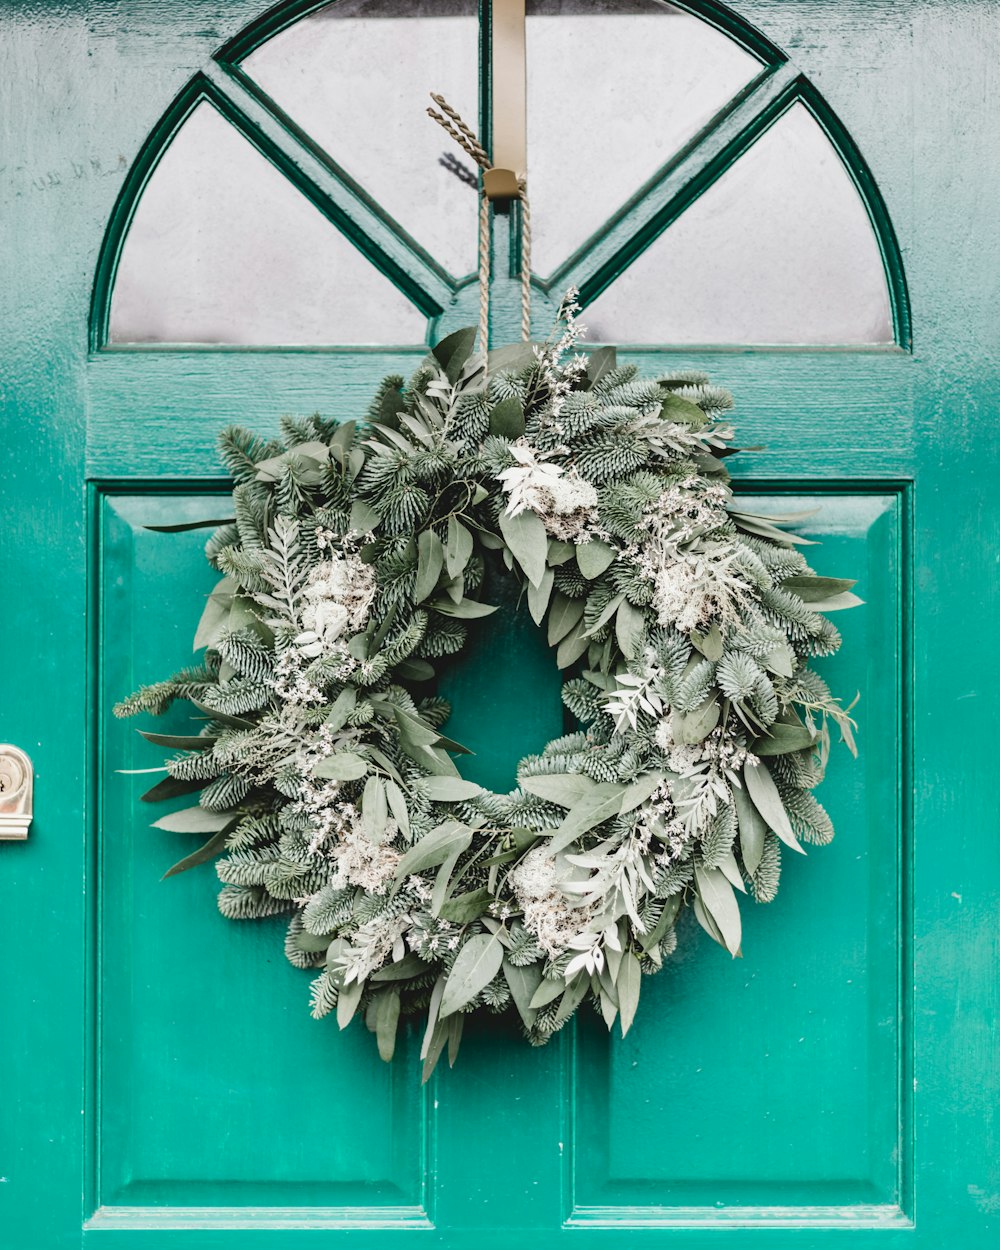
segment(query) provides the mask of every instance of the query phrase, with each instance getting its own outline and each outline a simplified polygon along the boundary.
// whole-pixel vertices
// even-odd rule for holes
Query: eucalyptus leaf
[[[463,599],[458,604],[447,601],[433,601],[429,606],[435,611],[442,615],[462,619],[476,619],[490,615],[498,609],[495,605],[489,605],[469,599]]]
[[[397,782],[393,780],[386,780],[386,792],[388,804],[394,818],[404,838],[410,839],[410,826],[408,810],[404,794]]]
[[[548,620],[547,637],[550,646],[554,646],[567,636],[577,623],[582,619],[584,612],[584,604],[582,600],[571,599],[557,591],[553,598]]]
[[[597,783],[592,791],[584,795],[569,811],[563,821],[552,833],[548,852],[553,855],[569,845],[584,833],[620,813],[627,789],[624,785],[617,783]]]
[[[339,988],[336,1009],[336,1017],[338,1026],[342,1031],[349,1025],[360,1003],[364,988],[364,982],[354,981]]]
[[[554,583],[554,570],[550,567],[546,567],[538,587],[529,582],[527,593],[529,612],[535,624],[540,626],[546,612]]]
[[[473,538],[469,530],[460,522],[456,516],[452,515],[448,519],[447,538],[447,545],[445,551],[445,560],[449,577],[455,578],[464,570],[473,552]]]
[[[546,569],[548,545],[548,536],[541,518],[527,509],[514,516],[503,513],[499,520],[500,529],[507,546],[532,584],[540,585]]]
[[[797,575],[785,579],[781,584],[781,589],[793,593],[807,603],[816,603],[849,591],[856,585],[856,580],[835,578],[812,575]]]
[[[642,610],[636,607],[623,598],[617,610],[615,624],[616,637],[622,654],[630,661],[637,658],[643,644],[645,635],[645,615]]]
[[[149,803],[165,801],[170,799],[202,790],[209,783],[204,779],[183,779],[172,776],[167,776],[140,796],[141,801]]]
[[[542,774],[519,778],[521,788],[561,807],[571,808],[596,789],[598,783],[583,774]]]
[[[589,580],[593,580],[606,570],[614,561],[616,557],[616,552],[610,545],[599,539],[593,539],[589,542],[579,544],[576,549],[577,564],[583,576]]]
[[[207,750],[213,747],[217,741],[216,737],[207,735],[191,736],[160,734],[149,731],[139,730],[138,732],[147,740],[155,745],[176,750],[191,751]]]
[[[748,795],[745,787],[733,787],[734,805],[737,813],[741,854],[744,865],[749,875],[755,874],[762,858],[767,828],[767,824]]]
[[[448,335],[432,348],[432,355],[444,371],[448,379],[453,385],[458,379],[466,362],[472,353],[476,343],[477,327],[472,326],[462,328]]]
[[[163,816],[152,823],[152,827],[172,832],[189,833],[203,833],[220,831],[226,828],[239,818],[239,814],[233,811],[212,811],[200,806],[192,806]]]
[[[376,1000],[375,1015],[375,1029],[378,1048],[380,1056],[386,1063],[392,1060],[395,1049],[396,1037],[400,1011],[400,995],[398,991],[390,989],[379,993]]]
[[[763,764],[747,762],[744,766],[744,778],[749,797],[769,828],[788,846],[801,853],[805,853],[795,836],[775,783],[767,767]]]
[[[373,508],[362,499],[355,499],[352,503],[349,524],[351,529],[361,533],[366,534],[376,529],[380,523],[380,518]]]
[[[451,802],[471,799],[483,793],[483,788],[477,784],[460,778],[444,777],[429,777],[424,780],[423,784],[429,798],[433,801]]]
[[[489,416],[489,431],[491,435],[514,441],[523,436],[525,432],[525,416],[523,406],[516,397],[511,396],[497,403],[491,410]]]
[[[405,980],[423,975],[432,967],[411,951],[400,960],[386,964],[371,976],[370,981],[380,983]]]
[[[366,781],[361,804],[362,826],[366,836],[372,843],[379,844],[385,839],[388,814],[388,806],[384,783],[380,777],[373,775]]]
[[[461,852],[467,849],[471,842],[473,831],[469,826],[457,821],[448,821],[433,829],[416,842],[400,859],[396,872],[396,879],[402,881],[408,876],[439,865],[457,850]]]
[[[446,981],[439,1016],[445,1018],[466,1005],[489,983],[501,968],[503,956],[503,948],[494,933],[473,934],[461,947]]]
[[[582,619],[572,629],[567,636],[562,639],[558,645],[556,655],[557,668],[563,669],[569,666],[586,653],[590,645],[590,640],[584,630]]]
[[[418,561],[414,597],[414,602],[419,604],[426,600],[436,587],[444,565],[444,549],[440,539],[433,530],[424,530],[419,535],[417,541]]]
[[[483,887],[451,897],[442,904],[438,913],[441,918],[457,924],[466,924],[476,919],[486,912],[493,899],[493,892],[484,887]]]
[[[228,576],[223,578],[209,594],[197,628],[193,644],[193,651],[214,645],[218,640],[227,625],[230,610],[239,588],[235,580]]]
[[[324,723],[331,732],[335,732],[344,726],[357,704],[357,690],[353,687],[348,686],[338,694]]]
[[[502,963],[504,975],[511,993],[511,997],[526,1029],[532,1028],[537,1015],[537,1008],[531,1007],[531,1001],[541,982],[542,975],[541,966],[538,962],[523,966],[513,965],[505,956]]]
[[[605,376],[616,368],[616,348],[612,346],[603,346],[588,353],[587,360],[587,379],[591,389],[597,385]]]
[[[622,1037],[627,1034],[633,1023],[639,1000],[641,984],[641,970],[638,958],[630,950],[623,955],[616,982]]]
[[[771,725],[766,734],[754,740],[751,746],[752,753],[761,757],[770,757],[782,755],[813,747],[817,741],[817,736],[800,723],[794,725],[778,722]]]
[[[359,779],[368,772],[368,762],[355,753],[346,751],[339,751],[320,760],[313,769],[314,776],[340,781],[350,781]]]
[[[230,829],[235,827],[236,821],[232,820],[230,812],[230,823],[214,834],[196,851],[177,862],[162,875],[164,880],[207,862],[222,853],[225,848],[226,837]]]
[[[721,933],[726,947],[734,957],[740,952],[742,934],[739,907],[731,883],[718,868],[706,868],[696,863],[695,868],[695,880],[697,889],[703,904]]]

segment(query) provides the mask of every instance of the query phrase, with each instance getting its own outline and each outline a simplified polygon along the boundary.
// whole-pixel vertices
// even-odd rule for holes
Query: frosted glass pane
[[[391,216],[453,274],[462,275],[475,270],[478,202],[475,165],[425,113],[431,91],[442,94],[475,130],[478,126],[478,10],[474,0],[339,0],[285,29],[244,60],[242,69]]]
[[[653,0],[527,0],[528,183],[532,206],[533,264],[538,274],[549,274],[616,211],[762,69],[761,64],[730,39],[692,15]]]
[[[199,104],[166,150],[142,196],[126,238],[112,299],[110,337],[112,342],[184,342],[257,345],[412,344],[425,340],[426,319],[307,199],[208,104]]]
[[[857,191],[830,140],[804,106],[797,105],[785,114],[587,309],[584,317],[592,340],[637,343],[877,344],[894,340],[886,278],[874,232]]]

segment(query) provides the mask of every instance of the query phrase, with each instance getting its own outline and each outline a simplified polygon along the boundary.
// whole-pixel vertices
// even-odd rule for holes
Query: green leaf
[[[355,499],[351,507],[349,525],[351,529],[363,533],[367,533],[376,529],[380,522],[379,516],[369,504],[360,499]]]
[[[447,1017],[467,1004],[489,983],[501,968],[503,956],[503,948],[495,934],[481,933],[470,937],[461,948],[446,981],[439,1014],[441,1018]]]
[[[517,373],[537,363],[534,348],[541,345],[530,342],[517,342],[489,351],[487,359],[489,373],[494,374],[501,370]]]
[[[447,336],[432,348],[432,354],[453,385],[458,379],[466,362],[474,349],[478,329],[473,326],[460,329]]]
[[[531,1001],[541,982],[542,970],[540,963],[533,963],[526,966],[513,965],[505,956],[502,965],[506,981],[510,989],[512,999],[526,1029],[531,1029],[537,1015],[537,1009],[530,1007]]]
[[[490,615],[498,609],[495,605],[489,605],[469,599],[462,599],[458,604],[445,600],[432,601],[428,606],[441,615],[462,619],[476,619]]]
[[[162,879],[166,879],[200,865],[214,858],[224,850],[227,834],[236,824],[236,820],[231,820],[227,826],[215,833],[196,851],[180,860],[165,872]]]
[[[698,707],[691,712],[683,714],[674,713],[671,719],[671,731],[675,741],[681,744],[692,745],[702,742],[714,730],[720,719],[721,709],[714,693]]]
[[[525,509],[515,517],[503,512],[499,520],[500,529],[508,548],[516,559],[530,582],[535,585],[540,585],[546,569],[548,538],[543,522],[534,512]]]
[[[419,976],[426,972],[431,966],[413,952],[407,954],[400,960],[385,965],[371,976],[370,981],[381,983],[408,979]]]
[[[189,701],[200,711],[216,722],[230,727],[242,729],[255,729],[256,725],[254,721],[221,712],[195,699]]]
[[[189,833],[205,833],[223,830],[240,817],[232,810],[223,812],[211,811],[200,806],[193,806],[161,817],[153,823],[152,827],[172,832]]]
[[[844,610],[863,605],[864,601],[856,595],[850,592],[845,592],[826,599],[810,603],[810,607],[814,612],[827,613],[835,611]]]
[[[851,590],[856,584],[856,580],[804,575],[797,575],[785,579],[781,584],[780,588],[795,594],[806,603],[814,603],[834,597]]]
[[[313,771],[315,776],[340,781],[350,781],[359,779],[368,772],[368,763],[361,757],[354,753],[346,751],[339,751],[319,761],[315,766]]]
[[[548,619],[547,636],[549,645],[554,646],[566,637],[583,616],[585,606],[583,600],[571,599],[559,592],[555,593]]]
[[[778,722],[771,725],[766,735],[759,737],[752,743],[751,750],[753,754],[762,757],[771,757],[790,753],[812,747],[817,742],[817,737],[801,724],[786,724]]]
[[[410,828],[409,815],[404,795],[398,784],[392,780],[386,780],[386,791],[389,807],[404,838],[410,839]]]
[[[473,538],[471,532],[453,515],[448,518],[446,556],[446,564],[449,577],[456,578],[462,573],[473,553]]]
[[[457,850],[461,852],[467,849],[472,840],[473,830],[468,826],[458,821],[448,821],[433,829],[412,846],[401,858],[397,867],[396,879],[400,881],[411,875],[439,865]]]
[[[434,677],[434,668],[427,661],[411,656],[399,663],[396,667],[397,675],[405,679],[419,682],[428,681]]]
[[[206,528],[215,528],[236,523],[234,516],[229,518],[211,519],[166,525],[146,525],[141,528],[152,532],[171,533],[177,533]]]
[[[147,740],[156,745],[167,748],[188,751],[208,750],[215,745],[217,738],[210,736],[189,736],[162,734],[139,730],[138,732]]]
[[[514,441],[525,434],[525,416],[523,406],[517,398],[512,396],[501,401],[492,408],[489,417],[489,434],[501,437]]]
[[[206,779],[182,779],[171,776],[167,776],[140,796],[141,801],[149,803],[162,801],[203,790],[208,783]]]
[[[624,813],[634,810],[649,798],[664,780],[664,774],[657,772],[650,772],[641,776],[627,786],[623,796],[620,811]]]
[[[627,788],[619,783],[597,783],[593,789],[571,807],[563,822],[553,831],[548,852],[553,855],[570,844],[584,833],[620,813]]]
[[[620,1015],[622,1038],[626,1035],[632,1025],[638,1004],[641,985],[641,970],[638,958],[633,952],[627,951],[623,956],[616,982],[616,986]]]
[[[437,776],[425,778],[424,784],[429,798],[433,801],[449,802],[471,799],[483,793],[483,788],[475,783],[456,777]]]
[[[744,766],[744,777],[748,794],[754,805],[769,827],[786,845],[803,854],[805,853],[794,834],[773,778],[765,765],[747,762]]]
[[[324,723],[331,732],[335,732],[343,727],[356,706],[357,702],[357,690],[353,687],[345,687],[336,698]]]
[[[387,797],[382,779],[372,774],[366,782],[361,802],[362,824],[366,836],[372,843],[380,844],[385,838],[388,815]]]
[[[612,346],[605,346],[592,351],[588,354],[587,365],[587,376],[590,390],[597,385],[607,374],[616,368],[616,348]]]
[[[706,868],[696,863],[695,868],[695,881],[702,902],[721,933],[726,947],[734,958],[740,953],[741,939],[741,921],[738,903],[732,885],[718,868]]]
[[[593,792],[597,785],[592,779],[582,774],[542,774],[542,775],[519,778],[521,788],[561,807],[571,808],[589,794]]]
[[[336,1015],[338,1026],[341,1030],[345,1029],[350,1023],[360,1003],[364,988],[364,982],[354,981],[347,985],[343,986],[339,989],[336,1010]]]
[[[590,640],[584,629],[582,619],[573,628],[567,636],[562,639],[557,648],[556,656],[557,668],[563,669],[574,663],[578,659],[587,651],[590,645]]]
[[[697,650],[707,659],[713,662],[718,662],[723,656],[723,640],[718,625],[713,623],[706,632],[692,631],[690,635],[691,641]]]
[[[565,981],[560,977],[559,979],[547,979],[541,980],[530,1000],[529,1005],[534,1010],[545,1006],[562,996],[565,990]]]
[[[377,997],[374,1018],[377,1043],[380,1056],[385,1062],[389,1062],[393,1057],[400,1011],[400,993],[394,989],[379,993]]]
[[[772,672],[785,677],[789,677],[793,675],[795,659],[794,653],[787,642],[782,641],[775,644],[763,659],[764,666]]]
[[[431,530],[423,530],[417,538],[418,560],[415,589],[415,603],[422,603],[436,588],[444,563],[444,550],[440,538]]]
[[[213,645],[218,639],[227,625],[230,610],[239,588],[237,583],[232,577],[224,577],[209,594],[194,637],[193,651]]]
[[[453,923],[464,924],[476,919],[486,912],[493,898],[493,893],[488,889],[484,887],[457,895],[442,904],[438,913],[440,917]]]
[[[540,626],[546,612],[554,583],[554,570],[550,567],[546,567],[540,584],[536,586],[529,582],[527,593],[529,612],[535,624]]]
[[[550,539],[548,545],[547,563],[551,566],[560,566],[574,558],[576,549],[574,545],[566,542]]]
[[[589,542],[580,544],[576,548],[577,563],[582,574],[587,580],[593,580],[606,570],[614,562],[617,553],[611,546],[599,539],[594,539]]]
[[[745,868],[751,876],[756,872],[762,858],[767,828],[766,823],[751,800],[744,787],[734,787],[732,792],[738,819],[741,854]]]
[[[694,403],[674,394],[669,394],[663,399],[660,414],[662,420],[691,425],[699,429],[706,424],[706,418],[704,412]]]
[[[644,641],[645,617],[643,610],[634,606],[625,598],[618,607],[615,624],[616,635],[619,647],[626,659],[636,659]]]

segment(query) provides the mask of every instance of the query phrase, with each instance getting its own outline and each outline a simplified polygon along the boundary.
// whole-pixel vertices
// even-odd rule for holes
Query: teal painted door
[[[212,513],[224,488],[212,440],[228,420],[268,430],[284,411],[358,414],[382,374],[411,369],[429,337],[474,319],[475,283],[409,203],[368,192],[236,65],[314,6],[292,3],[263,20],[251,0],[26,5],[6,0],[1,48],[4,299],[2,554],[7,583],[2,737],[27,750],[36,764],[35,821],[26,843],[0,843],[0,1244],[11,1250],[117,1246],[224,1250],[342,1240],[372,1246],[716,1245],[990,1247],[1000,1222],[997,1035],[998,863],[990,698],[997,686],[996,332],[995,111],[987,110],[1000,45],[997,3],[747,0],[735,14],[710,0],[684,7],[756,60],[759,68],[669,153],[639,165],[619,204],[588,224],[602,171],[587,170],[589,117],[578,117],[579,202],[534,287],[538,330],[563,286],[576,282],[596,321],[653,298],[638,276],[669,231],[792,106],[805,107],[830,141],[871,221],[886,295],[882,329],[799,340],[764,331],[720,330],[721,347],[650,342],[626,353],[651,370],[682,361],[736,392],[740,441],[772,447],[742,468],[741,487],[766,506],[822,506],[807,532],[821,540],[823,569],[858,576],[867,606],[844,621],[845,648],[824,671],[837,690],[860,693],[860,762],[837,756],[823,791],[838,832],[835,843],[786,868],[784,892],[747,916],[744,959],[731,962],[691,927],[673,963],[644,991],[640,1020],[624,1042],[586,1019],[534,1052],[503,1022],[468,1029],[458,1064],[421,1088],[413,1035],[391,1068],[380,1064],[364,1031],[308,1018],[305,974],[283,961],[281,922],[234,926],[216,913],[211,869],[160,883],[177,836],[149,829],[136,781],[114,771],[158,764],[158,754],[108,713],[119,695],[187,660],[200,598],[212,584],[198,536],[155,533],[145,526]],[[150,293],[133,318],[112,285],[140,193],[199,100],[207,100],[377,273],[395,325],[424,327],[397,347],[343,346],[352,339],[282,338],[262,313],[237,347],[163,343],[170,293]],[[561,730],[557,672],[535,633],[509,615],[450,678],[455,734],[479,751],[469,774],[500,787],[519,756]],[[494,338],[515,333],[518,217],[494,223]],[[501,666],[509,678],[489,703],[482,672]],[[178,258],[168,238],[153,279]],[[698,237],[670,261],[674,282]],[[293,306],[308,305],[308,271]],[[258,252],[231,271],[260,269]]]

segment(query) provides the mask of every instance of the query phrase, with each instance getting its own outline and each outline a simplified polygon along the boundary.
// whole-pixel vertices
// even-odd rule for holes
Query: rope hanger
[[[490,280],[490,253],[489,204],[492,199],[519,199],[522,208],[521,283],[521,336],[523,341],[530,340],[530,289],[531,217],[525,176],[515,175],[511,170],[495,167],[475,134],[441,94],[431,93],[431,97],[438,109],[428,107],[427,112],[463,149],[477,164],[483,173],[480,196],[478,273],[480,300],[479,337],[481,350],[488,351]]]
[[[492,159],[471,129],[440,94],[430,93],[436,107],[426,110],[478,165],[480,172],[479,259],[479,290],[480,296],[479,343],[484,354],[489,347],[490,259],[490,200],[520,201],[522,224],[521,261],[521,338],[530,341],[531,216],[526,183],[527,155],[526,112],[526,0],[491,0],[490,11],[492,78]]]

